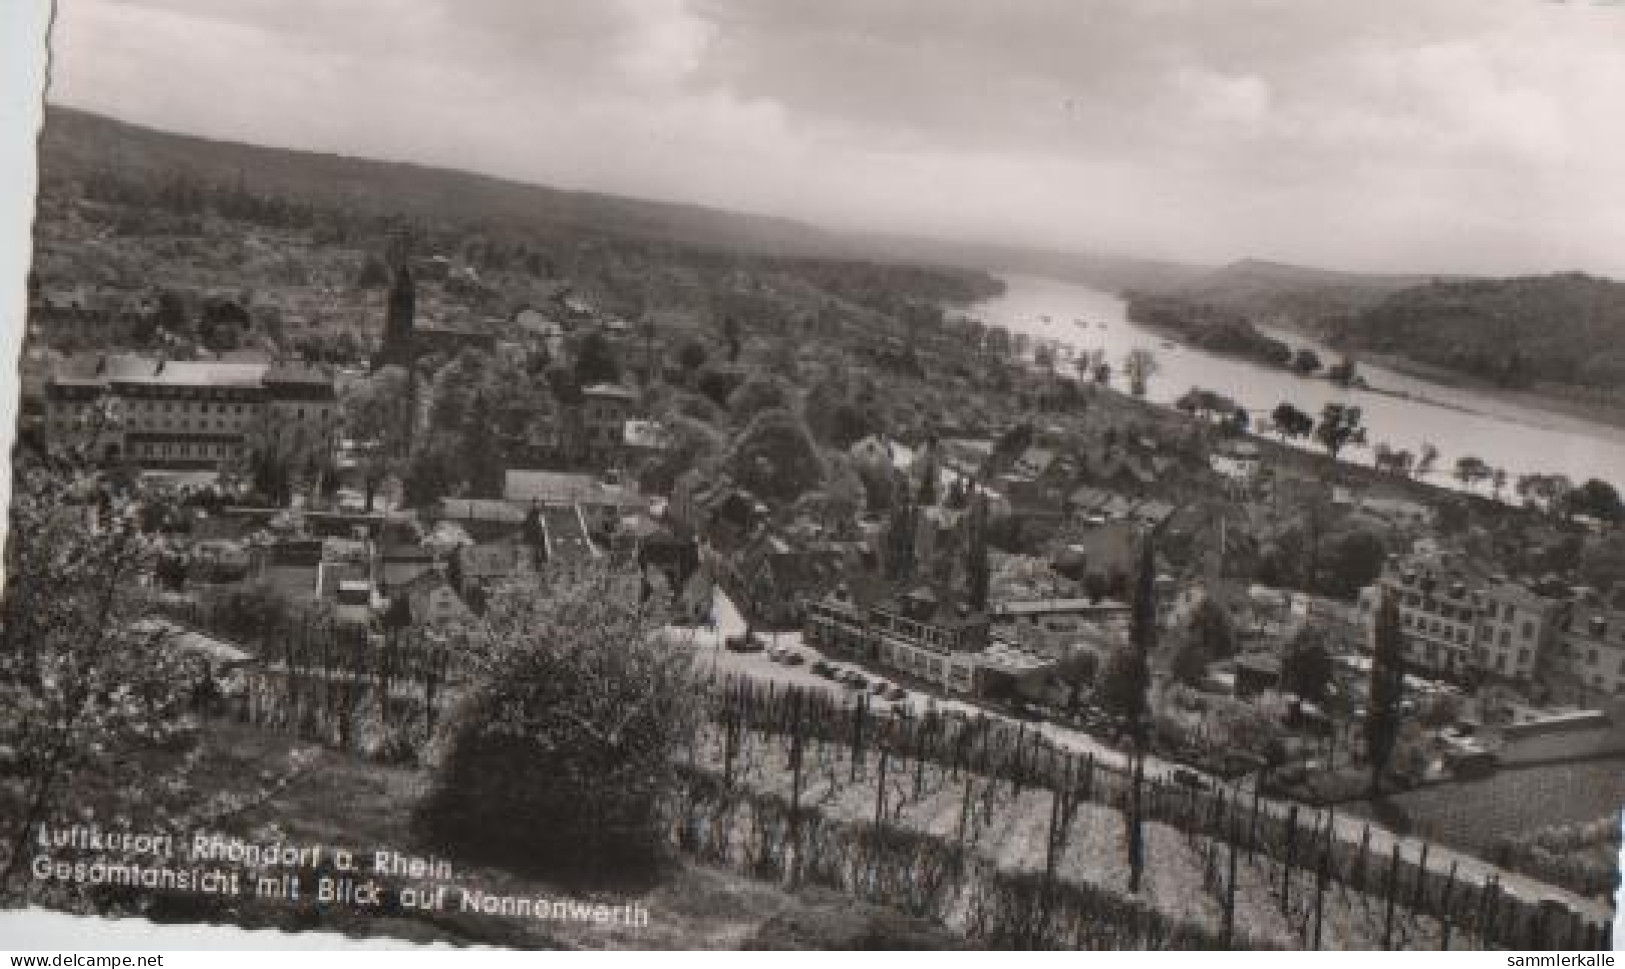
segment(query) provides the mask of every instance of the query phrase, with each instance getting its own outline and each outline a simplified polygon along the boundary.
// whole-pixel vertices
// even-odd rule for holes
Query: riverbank
[[[1529,409],[1625,429],[1625,399],[1608,397],[1576,387],[1549,385],[1532,388],[1510,388],[1455,371],[1396,355],[1368,353],[1360,356],[1360,360],[1414,379],[1427,381],[1451,389],[1460,390],[1494,398],[1505,403]],[[1407,393],[1400,396],[1444,407],[1453,406],[1447,402]]]
[[[1509,481],[1526,474],[1562,474],[1577,482],[1592,479],[1625,482],[1625,403],[1573,398],[1545,390],[1509,391],[1377,356],[1361,361],[1360,372],[1371,388],[1344,387],[1321,376],[1306,376],[1279,362],[1261,363],[1251,354],[1230,356],[1181,339],[1175,330],[1150,327],[1128,320],[1126,304],[1116,295],[1050,278],[1009,275],[1007,293],[971,309],[976,318],[1038,341],[1064,343],[1081,353],[1099,354],[1112,365],[1114,383],[1121,382],[1121,362],[1137,351],[1148,351],[1157,359],[1146,397],[1156,404],[1171,405],[1192,388],[1205,389],[1232,399],[1257,419],[1268,416],[1283,401],[1316,416],[1328,402],[1361,406],[1369,448],[1351,447],[1344,457],[1368,465],[1378,444],[1419,454],[1430,447],[1438,452],[1436,467],[1446,471],[1468,456],[1505,472]],[[1310,336],[1285,327],[1259,326],[1262,337],[1282,341],[1284,347],[1313,349],[1325,364],[1337,361],[1338,352]],[[1092,322],[1090,327],[1075,326],[1076,318]]]

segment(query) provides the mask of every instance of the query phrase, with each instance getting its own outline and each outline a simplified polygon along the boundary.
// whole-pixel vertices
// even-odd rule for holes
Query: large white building
[[[1361,606],[1369,620],[1373,619],[1379,589],[1393,596],[1398,610],[1407,663],[1420,670],[1450,676],[1478,673],[1524,682],[1532,678],[1542,651],[1554,648],[1564,612],[1562,601],[1545,597],[1503,577],[1484,577],[1474,574],[1450,553],[1438,552],[1391,563],[1377,583],[1362,595]]]
[[[332,378],[323,373],[301,366],[212,361],[174,361],[129,354],[85,354],[61,360],[45,383],[44,429],[49,441],[93,443],[99,458],[125,459],[146,468],[218,468],[222,462],[242,458],[249,436],[258,430],[271,439],[298,439],[310,447],[332,451],[338,438],[339,414]]]

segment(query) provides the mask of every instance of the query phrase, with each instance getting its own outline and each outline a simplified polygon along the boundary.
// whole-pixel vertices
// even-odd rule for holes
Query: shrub
[[[698,691],[690,649],[656,635],[663,625],[656,598],[642,603],[636,570],[594,565],[573,573],[558,569],[496,590],[469,646],[476,682],[444,726],[444,755],[418,816],[420,829],[432,846],[513,869],[554,874],[636,878],[655,870],[665,850],[663,815],[676,784],[677,753],[688,744],[698,721]]]

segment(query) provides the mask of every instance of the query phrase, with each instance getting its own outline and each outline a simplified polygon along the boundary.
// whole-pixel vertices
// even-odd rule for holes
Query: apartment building
[[[1391,563],[1375,585],[1361,595],[1361,609],[1369,624],[1374,618],[1378,590],[1385,590],[1396,600],[1407,663],[1419,671],[1451,677],[1477,673],[1523,682],[1532,678],[1541,652],[1555,644],[1564,609],[1562,602],[1542,596],[1501,576],[1479,576],[1449,552],[1436,552]]]
[[[871,661],[944,688],[948,693],[971,694],[978,692],[980,676],[990,644],[987,618],[938,609],[934,597],[926,589],[902,597],[897,606],[871,606],[866,609],[839,593],[803,606],[804,636],[808,643],[832,653]]]
[[[1607,597],[1585,590],[1575,597],[1561,633],[1562,666],[1576,682],[1592,693],[1614,696],[1625,695],[1625,588],[1618,587]]]
[[[54,441],[91,443],[100,458],[128,460],[145,468],[216,468],[223,462],[242,457],[249,435],[261,430],[273,437],[300,434],[305,442],[332,450],[336,443],[339,415],[331,378],[315,370],[266,364],[212,361],[173,361],[130,354],[83,354],[60,361],[46,381],[44,429]]]

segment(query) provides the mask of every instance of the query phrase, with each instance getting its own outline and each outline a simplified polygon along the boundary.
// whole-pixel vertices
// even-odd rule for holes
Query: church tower
[[[374,369],[388,365],[410,366],[413,362],[415,301],[415,289],[410,270],[403,260],[395,264],[392,283],[388,296],[385,325],[381,349],[374,362]]]

